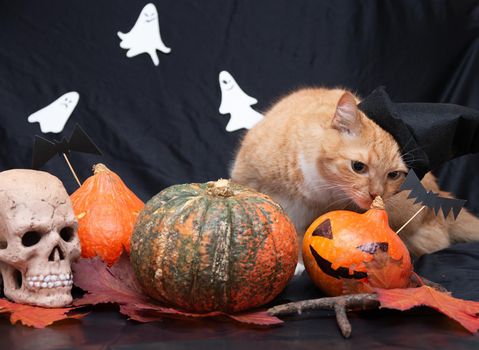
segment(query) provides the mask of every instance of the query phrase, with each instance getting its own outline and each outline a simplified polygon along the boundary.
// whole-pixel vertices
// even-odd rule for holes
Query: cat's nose
[[[377,193],[373,192],[374,193],[370,193],[370,196],[373,201],[378,195]]]

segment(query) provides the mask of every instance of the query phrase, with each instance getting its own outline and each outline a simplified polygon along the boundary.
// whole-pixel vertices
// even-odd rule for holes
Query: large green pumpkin
[[[139,215],[131,240],[131,262],[138,280],[146,294],[162,302],[193,312],[208,312],[213,311],[236,312],[262,305],[272,300],[282,291],[293,274],[297,263],[298,245],[294,227],[281,208],[267,196],[224,179],[203,184],[187,184],[171,186],[152,198]]]

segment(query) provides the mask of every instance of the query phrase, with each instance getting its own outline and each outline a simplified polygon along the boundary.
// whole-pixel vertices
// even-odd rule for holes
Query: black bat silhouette
[[[103,155],[99,149],[93,142],[83,129],[77,124],[76,124],[75,128],[69,141],[64,136],[61,141],[53,140],[53,142],[37,135],[35,137],[34,141],[32,165],[32,169],[38,169],[51,159],[56,154],[60,155],[64,154],[69,155],[71,151]]]
[[[434,210],[436,216],[441,208],[445,218],[452,211],[455,219],[456,219],[460,211],[467,201],[465,200],[442,197],[438,194],[431,191],[426,191],[414,171],[410,169],[404,183],[400,186],[400,191],[407,190],[411,191],[407,198],[414,198],[416,203],[420,203],[429,208]]]

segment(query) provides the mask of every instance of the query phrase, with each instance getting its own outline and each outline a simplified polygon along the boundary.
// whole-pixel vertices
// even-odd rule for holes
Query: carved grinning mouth
[[[332,269],[332,263],[320,256],[311,245],[310,247],[311,252],[319,268],[326,274],[332,277],[337,279],[341,278],[352,279],[362,279],[367,277],[367,273],[358,271],[353,271],[353,275],[349,273],[349,269],[344,267],[340,267],[336,269]]]

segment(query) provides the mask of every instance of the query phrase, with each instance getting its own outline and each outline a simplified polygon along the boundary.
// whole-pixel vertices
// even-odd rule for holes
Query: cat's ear
[[[332,121],[332,127],[338,130],[343,133],[346,133],[350,135],[359,135],[361,128],[361,124],[359,112],[356,103],[354,96],[350,92],[345,92],[341,97],[337,105],[336,109],[335,114]]]

